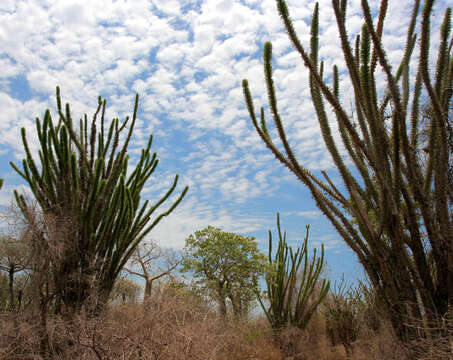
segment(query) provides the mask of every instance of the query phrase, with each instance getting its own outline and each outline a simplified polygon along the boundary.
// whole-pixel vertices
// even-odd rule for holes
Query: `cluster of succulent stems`
[[[317,205],[358,258],[371,282],[381,295],[397,334],[406,340],[416,336],[415,324],[436,322],[446,315],[453,304],[453,224],[451,210],[453,191],[451,180],[451,131],[449,109],[452,96],[453,71],[451,25],[451,8],[446,9],[441,29],[436,65],[432,76],[429,71],[430,47],[430,24],[434,1],[426,0],[420,12],[420,0],[415,0],[409,24],[404,52],[396,71],[392,69],[382,42],[383,29],[388,6],[388,0],[381,0],[376,24],[373,20],[368,0],[361,0],[364,22],[361,33],[351,45],[346,27],[347,0],[332,0],[344,60],[354,93],[354,110],[352,115],[346,111],[340,95],[340,73],[335,64],[329,77],[325,75],[324,63],[318,58],[319,8],[315,5],[311,26],[311,38],[309,50],[304,47],[296,32],[285,1],[277,0],[277,7],[291,42],[309,73],[309,84],[312,100],[325,144],[341,177],[343,190],[339,189],[325,171],[320,172],[324,179],[317,177],[298,161],[285,130],[278,107],[272,71],[272,46],[269,42],[264,45],[263,59],[269,106],[281,144],[276,144],[269,132],[262,107],[258,121],[247,79],[242,84],[247,107],[253,124],[260,137],[276,158],[288,168],[310,191]],[[416,24],[421,15],[418,66],[413,70],[411,60],[417,48]],[[376,76],[379,69],[388,83],[384,95],[380,97]],[[337,143],[332,132],[332,120],[336,123],[342,142],[343,152]],[[427,125],[422,122],[422,102],[426,102],[427,114]],[[424,141],[421,135],[423,126],[428,126],[429,138]],[[332,110],[333,116],[328,115],[327,104]],[[354,169],[345,160],[345,154]],[[324,79],[331,79],[331,85]]]
[[[50,111],[46,111],[42,122],[37,117],[36,126],[40,148],[38,165],[29,146],[24,128],[22,128],[22,139],[26,155],[21,169],[11,162],[11,166],[25,179],[45,218],[54,218],[56,231],[51,236],[45,231],[34,231],[35,243],[60,246],[62,250],[58,258],[48,259],[48,266],[53,271],[52,283],[57,313],[63,304],[69,308],[81,308],[93,295],[101,308],[105,304],[119,274],[139,244],[161,219],[171,213],[187,193],[187,186],[167,210],[155,216],[156,210],[173,194],[178,182],[178,174],[169,189],[157,202],[149,207],[149,200],[141,201],[140,194],[158,164],[156,153],[151,154],[152,135],[132,171],[128,171],[129,156],[127,150],[136,123],[138,107],[138,95],[136,96],[132,118],[128,117],[121,123],[117,117],[107,125],[105,121],[106,101],[98,97],[98,106],[90,122],[86,116],[80,120],[78,128],[74,125],[69,103],[63,110],[58,86],[56,93],[58,115],[58,123],[54,123]],[[23,194],[14,191],[15,198],[26,220],[31,224],[36,221],[36,214]]]

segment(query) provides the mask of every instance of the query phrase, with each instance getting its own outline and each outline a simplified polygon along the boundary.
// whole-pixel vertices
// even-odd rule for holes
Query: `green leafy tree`
[[[270,306],[265,306],[260,296],[259,301],[273,329],[278,332],[287,325],[295,326],[303,330],[329,291],[330,282],[324,279],[320,283],[320,276],[323,269],[324,259],[324,248],[322,247],[320,258],[316,256],[316,248],[310,261],[308,257],[308,225],[302,246],[295,251],[286,243],[286,231],[282,234],[279,216],[277,214],[277,224],[279,240],[275,256],[273,256],[273,249],[272,232],[269,230],[269,249],[268,260],[270,268],[266,275],[267,293]]]
[[[440,41],[435,65],[430,63],[430,24],[434,0],[426,0],[420,12],[420,0],[415,0],[404,47],[404,53],[396,70],[391,68],[382,41],[382,37],[388,1],[382,0],[376,22],[374,23],[368,0],[361,0],[364,22],[361,35],[357,35],[354,44],[350,44],[346,26],[347,0],[332,0],[344,59],[354,92],[354,116],[348,115],[339,92],[339,72],[336,64],[332,70],[332,76],[326,76],[323,62],[318,58],[318,5],[316,3],[312,19],[310,49],[306,49],[297,36],[285,0],[276,0],[277,7],[291,41],[309,72],[309,87],[324,141],[341,176],[345,190],[341,191],[331,180],[326,172],[322,172],[324,180],[315,176],[297,160],[288,140],[278,108],[272,72],[272,44],[267,42],[264,47],[264,69],[270,107],[283,150],[271,138],[261,108],[261,121],[257,119],[247,80],[243,80],[243,88],[248,110],[256,131],[269,149],[310,191],[318,206],[357,256],[377,293],[381,296],[396,332],[401,339],[408,340],[418,335],[415,330],[422,322],[429,323],[445,316],[453,303],[453,233],[451,207],[453,198],[448,176],[449,156],[449,106],[452,95],[453,72],[451,26],[451,8],[446,9],[440,33]],[[420,100],[429,102],[429,137],[426,143],[420,142]],[[354,168],[347,166],[331,130],[331,120],[336,121],[344,147]],[[387,88],[381,97],[378,90],[377,75],[385,75]],[[411,61],[418,42],[419,46],[418,68],[411,69]],[[419,42],[415,30],[420,14],[421,22]],[[333,110],[333,116],[329,116],[327,105]],[[419,155],[426,152],[426,163]],[[430,266],[429,253],[433,262]],[[331,87],[325,79],[331,80]],[[435,70],[431,75],[430,66]]]
[[[80,121],[78,127],[74,124],[69,104],[63,110],[59,90],[57,86],[58,123],[53,122],[50,110],[46,110],[43,121],[36,119],[36,126],[39,143],[39,166],[30,149],[24,128],[22,128],[22,139],[26,155],[22,163],[22,170],[12,163],[12,167],[26,180],[42,212],[39,216],[22,194],[15,192],[16,200],[33,233],[31,237],[43,248],[44,244],[51,247],[49,253],[59,249],[57,258],[48,258],[48,267],[53,269],[52,279],[56,300],[56,311],[60,312],[60,304],[64,303],[69,309],[79,309],[91,295],[98,301],[98,306],[102,307],[106,302],[118,276],[138,245],[162,218],[170,214],[180,202],[188,190],[187,186],[167,210],[156,216],[155,211],[175,190],[178,180],[177,174],[168,192],[150,207],[149,200],[142,201],[140,193],[159,163],[155,153],[151,154],[152,135],[133,169],[128,166],[129,158],[127,151],[137,119],[138,95],[136,96],[132,118],[127,117],[123,123],[116,118],[109,124],[105,122],[106,101],[99,97],[97,108],[90,122],[86,114]],[[54,231],[50,232],[38,226],[43,218],[48,230],[50,222]]]
[[[183,261],[183,271],[189,271],[193,272],[194,277],[199,279],[201,284],[213,293],[219,305],[219,311],[222,316],[227,316],[227,298],[231,301],[235,316],[241,316],[246,314],[249,303],[253,300],[258,289],[258,277],[263,274],[265,269],[265,257],[259,250],[254,238],[226,232],[211,226],[197,232],[186,239],[187,254]]]

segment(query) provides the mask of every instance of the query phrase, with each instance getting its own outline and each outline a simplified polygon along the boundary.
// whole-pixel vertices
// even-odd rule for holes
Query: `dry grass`
[[[396,341],[389,327],[383,327],[381,333],[375,333],[370,330],[368,333],[362,332],[358,340],[353,343],[349,353],[343,344],[333,345],[326,329],[326,322],[322,314],[317,314],[304,332],[297,329],[287,329],[283,331],[279,340],[283,351],[286,355],[286,359],[291,360],[344,360],[348,359],[353,360],[390,360],[394,359],[403,360],[409,359],[406,349]]]
[[[172,359],[215,360],[259,360],[340,360],[344,359],[359,360],[402,360],[409,359],[407,352],[393,337],[390,326],[384,324],[378,332],[368,329],[361,332],[357,341],[352,344],[352,351],[348,358],[344,345],[332,346],[326,331],[326,321],[322,313],[316,314],[305,331],[292,328],[284,330],[278,335],[274,335],[264,318],[260,318],[246,321],[221,320],[208,304],[203,303],[199,298],[172,290],[154,292],[150,305],[145,309],[137,304],[112,305],[104,315],[95,318],[81,314],[68,318],[49,316],[46,330],[48,341],[45,351],[41,348],[40,325],[39,318],[30,311],[19,314],[3,313],[0,318],[0,359],[137,359],[168,360]],[[431,351],[432,359],[447,359],[446,353],[440,354]]]
[[[272,343],[272,337],[267,328],[258,322],[239,323],[220,320],[217,315],[206,305],[198,303],[193,299],[172,294],[156,294],[146,310],[140,305],[113,306],[102,316],[89,318],[83,314],[74,315],[70,320],[59,317],[49,317],[47,324],[48,343],[45,356],[40,349],[40,333],[39,318],[31,313],[14,314],[4,314],[0,321],[0,359],[7,359],[146,359],[201,359],[265,359],[272,360],[281,358],[281,351]]]

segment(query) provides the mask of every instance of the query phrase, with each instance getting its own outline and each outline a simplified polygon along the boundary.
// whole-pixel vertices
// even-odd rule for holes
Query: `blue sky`
[[[339,179],[323,143],[309,95],[308,75],[286,36],[273,0],[136,0],[132,1],[82,0],[1,0],[0,10],[0,176],[6,179],[0,195],[0,205],[7,206],[11,201],[12,190],[22,183],[7,163],[12,160],[17,163],[24,157],[19,128],[25,126],[33,149],[37,149],[33,119],[42,117],[46,108],[55,109],[55,86],[61,86],[63,101],[71,104],[74,118],[94,112],[99,94],[107,99],[107,118],[124,117],[132,111],[134,94],[140,93],[139,120],[129,151],[135,161],[149,134],[155,137],[153,148],[161,161],[142,198],[157,199],[169,186],[176,172],[180,175],[180,190],[186,185],[190,186],[189,193],[175,212],[159,224],[151,234],[163,246],[181,248],[188,235],[209,225],[256,237],[262,249],[267,251],[267,230],[276,228],[276,213],[280,212],[283,225],[293,246],[303,239],[306,224],[311,224],[311,246],[325,245],[331,278],[338,279],[343,272],[350,282],[363,274],[354,256],[317,209],[306,188],[273,158],[252,128],[243,100],[241,79],[248,78],[256,106],[267,105],[262,64],[262,47],[265,41],[272,41],[274,50],[274,71],[282,117],[294,149],[304,165],[316,173],[325,168],[335,181]],[[330,0],[320,2],[320,55],[329,70],[335,62],[341,71],[343,103],[348,105],[351,91],[340,55],[339,41]],[[390,1],[384,39],[390,61],[396,65],[402,56],[404,40],[411,9],[408,1]],[[310,20],[314,2],[291,0],[288,5],[301,39],[308,46]],[[362,24],[359,0],[350,0],[348,25],[351,38],[359,32]],[[433,34],[439,26],[447,3],[439,1],[433,17]],[[380,2],[372,0],[371,5],[375,13]],[[378,87],[383,90],[385,83],[381,80]]]

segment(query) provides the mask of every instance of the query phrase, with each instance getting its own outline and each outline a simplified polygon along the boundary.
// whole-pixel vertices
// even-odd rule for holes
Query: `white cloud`
[[[155,6],[161,11],[169,15],[173,15],[176,16],[180,14],[180,5],[179,1],[175,0],[159,0],[154,2]]]
[[[297,212],[297,215],[301,216],[305,218],[313,219],[317,219],[322,216],[321,212],[316,210],[311,210],[313,211],[303,211]]]
[[[173,44],[167,47],[160,49],[157,55],[157,58],[164,66],[169,65],[174,67],[174,66],[184,59],[184,54],[182,50],[178,45],[179,44]]]
[[[181,205],[168,217],[164,218],[155,228],[151,233],[149,237],[157,240],[162,246],[180,249],[184,246],[185,240],[189,235],[210,225],[216,227],[218,227],[227,232],[246,233],[258,230],[261,230],[261,225],[267,218],[251,215],[244,217],[239,211],[231,211],[212,204],[200,204],[196,197],[190,197],[185,199]]]
[[[274,159],[252,128],[243,99],[241,79],[248,78],[257,112],[264,105],[269,126],[277,144],[278,140],[267,105],[261,50],[265,41],[273,41],[275,80],[280,111],[289,140],[302,164],[312,170],[331,169],[333,165],[324,145],[310,98],[307,73],[300,58],[291,45],[277,12],[274,0],[201,0],[197,2],[134,0],[63,1],[5,0],[0,4],[0,66],[2,70],[0,77],[0,136],[2,140],[2,152],[6,147],[18,160],[24,156],[18,128],[25,126],[31,147],[36,152],[34,117],[43,115],[45,108],[55,109],[54,91],[57,84],[61,85],[64,102],[70,101],[76,120],[86,111],[90,117],[97,104],[97,97],[100,93],[108,98],[107,119],[118,115],[122,119],[132,111],[134,93],[139,92],[141,96],[137,134],[131,145],[131,154],[136,156],[150,132],[155,132],[158,141],[155,148],[163,162],[145,193],[150,196],[166,189],[176,172],[181,174],[181,184],[191,184],[190,195],[175,213],[156,228],[157,236],[179,246],[187,234],[208,224],[223,226],[230,231],[252,231],[262,219],[234,209],[250,201],[272,198],[286,186],[297,187],[301,184]],[[352,91],[341,55],[341,50],[330,0],[320,2],[320,56],[326,63],[325,78],[329,79],[332,65],[336,62],[340,70],[342,102],[349,113]],[[404,1],[390,2],[383,41],[393,67],[399,63],[410,10]],[[303,45],[309,47],[309,28],[314,1],[291,0],[287,3]],[[360,32],[362,26],[360,0],[348,1],[348,27],[351,41]],[[14,82],[19,75],[27,80],[35,99],[29,100],[13,94]],[[319,212],[301,208],[298,215],[312,219],[319,217]],[[385,85],[385,78],[379,70],[376,76],[380,83],[379,92]],[[442,16],[432,18],[436,34]],[[374,13],[379,2],[372,2]],[[334,137],[339,139],[333,123]],[[435,36],[431,46],[438,43]]]
[[[326,234],[328,235],[323,235],[316,237],[310,237],[310,246],[314,248],[318,248],[318,251],[322,244],[323,245],[325,250],[329,250],[337,248],[342,241],[339,235],[335,234]]]
[[[56,78],[46,71],[37,70],[27,73],[27,79],[30,87],[35,91],[39,93],[42,93],[47,95],[54,92],[55,87],[56,82],[57,84]]]
[[[0,11],[11,12],[13,12],[15,8],[15,4],[16,0],[4,0],[0,5]]]
[[[89,27],[95,25],[96,19],[95,13],[93,7],[89,6],[86,6],[87,4],[80,1],[67,0],[63,2],[58,2],[53,5],[50,9],[49,14],[53,19],[63,24],[68,27],[71,31],[76,32],[80,31],[82,27]]]

